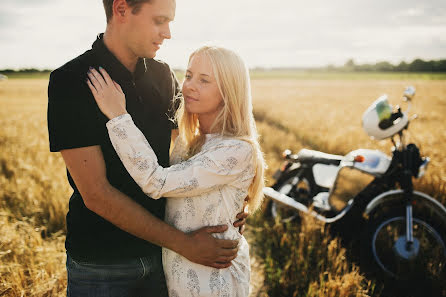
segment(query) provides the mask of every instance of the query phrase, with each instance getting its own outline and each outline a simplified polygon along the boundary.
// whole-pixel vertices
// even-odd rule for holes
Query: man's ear
[[[129,11],[129,7],[126,1],[127,0],[114,0],[113,5],[113,18],[116,18],[117,21],[121,22],[125,19],[126,13],[127,15]]]

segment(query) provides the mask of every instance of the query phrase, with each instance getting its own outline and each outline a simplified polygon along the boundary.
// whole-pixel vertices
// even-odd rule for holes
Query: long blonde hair
[[[252,110],[252,102],[249,72],[244,62],[237,54],[230,50],[221,47],[211,46],[203,46],[192,53],[189,58],[189,63],[196,54],[205,55],[210,60],[218,87],[223,99],[223,105],[210,130],[218,133],[222,136],[233,137],[249,142],[252,146],[254,154],[254,167],[256,170],[254,178],[249,188],[248,193],[249,198],[248,205],[252,211],[256,210],[261,204],[263,196],[265,162],[263,156],[258,140],[257,132]],[[199,152],[205,141],[205,136],[200,131],[199,123],[197,114],[190,113],[186,110],[183,97],[181,101],[175,117],[179,127],[179,135],[185,142],[188,149],[188,158]]]

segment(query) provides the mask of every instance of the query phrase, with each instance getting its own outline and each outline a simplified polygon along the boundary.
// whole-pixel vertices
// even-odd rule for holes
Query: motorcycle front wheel
[[[406,216],[401,212],[390,212],[376,217],[370,225],[366,234],[367,238],[365,239],[368,244],[368,250],[367,254],[373,262],[374,266],[378,272],[383,272],[386,278],[407,283],[414,281],[426,280],[427,282],[445,279],[446,267],[446,249],[444,224],[441,223],[430,217],[414,214],[413,219],[413,240],[410,244],[406,239]]]
[[[309,181],[305,178],[301,178],[294,176],[292,176],[276,187],[276,190],[281,193],[286,195],[303,204],[308,204],[309,199],[312,192]],[[297,219],[299,215],[297,210],[288,206],[283,205],[277,202],[272,199],[268,205],[270,214],[274,219],[278,219],[282,222],[289,222],[293,221]]]

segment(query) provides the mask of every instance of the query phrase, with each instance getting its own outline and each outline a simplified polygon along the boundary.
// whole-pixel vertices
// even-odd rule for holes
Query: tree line
[[[378,62],[374,64],[356,64],[353,59],[349,59],[343,66],[339,67],[328,66],[327,70],[353,71],[362,72],[446,72],[446,59],[440,60],[430,60],[426,61],[421,59],[414,59],[411,63],[407,63],[403,61],[396,65],[394,65],[386,61]]]
[[[11,69],[6,69],[0,70],[0,73],[7,75],[9,74],[22,73],[26,74],[41,73],[48,73],[52,71],[51,69],[44,69],[28,68],[25,68],[17,70]]]
[[[305,70],[325,70],[330,71],[353,72],[438,72],[446,72],[446,59],[438,60],[428,60],[416,59],[409,63],[403,61],[396,65],[394,65],[386,61],[378,62],[374,64],[356,64],[353,59],[349,59],[343,66],[335,66],[331,65],[320,68],[272,68],[278,70],[288,70],[292,69]],[[17,73],[31,74],[36,73],[48,73],[52,71],[51,69],[24,68],[19,70],[7,69],[0,70],[0,73],[7,75]],[[254,69],[260,70],[264,70],[262,67]]]

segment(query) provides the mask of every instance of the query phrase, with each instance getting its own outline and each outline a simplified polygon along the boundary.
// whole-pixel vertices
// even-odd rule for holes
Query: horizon
[[[333,71],[340,70],[344,67],[348,60],[344,64],[337,66],[332,65],[316,66],[302,67],[298,66],[270,67],[265,67],[261,66],[251,67],[247,68],[251,71],[270,71],[281,70],[290,71],[288,70],[295,71],[313,71],[317,70],[326,71],[335,70]],[[0,68],[0,73],[2,72],[15,71],[13,72],[30,71],[34,71],[43,72],[52,71],[56,68],[43,68],[29,67],[31,68],[25,67],[27,68]],[[415,58],[414,60],[410,61],[404,60],[400,62],[400,63],[405,62],[405,63],[409,64],[418,59],[426,62],[435,61],[446,61],[446,58],[442,58],[437,60],[431,60],[419,58]],[[185,71],[187,67],[183,68],[171,67],[175,71]],[[362,66],[368,64],[359,64],[355,62],[355,66]],[[374,65],[381,62],[389,62],[387,61],[377,61]],[[392,66],[397,66],[399,63],[394,63],[396,64],[391,63]],[[353,61],[356,59],[348,59]],[[334,69],[330,69],[330,67],[334,67]]]
[[[397,66],[402,60],[408,63],[417,58],[427,61],[445,59],[446,47],[446,2],[442,0],[433,0],[423,4],[413,0],[396,0],[390,3],[380,0],[360,3],[350,0],[341,0],[335,3],[318,0],[307,3],[300,0],[282,0],[281,5],[265,0],[246,0],[242,2],[229,0],[224,3],[209,3],[203,0],[177,1],[176,19],[171,25],[173,40],[166,40],[156,57],[165,61],[174,69],[185,69],[189,53],[203,44],[208,43],[225,46],[238,52],[250,68],[319,68],[331,65],[339,67],[351,58],[358,64],[374,64],[383,60]],[[0,58],[0,69],[54,69],[89,49],[96,35],[105,29],[105,17],[101,1],[44,0],[37,3],[19,0],[12,3],[3,3],[0,12]],[[227,16],[216,22],[215,15]]]

